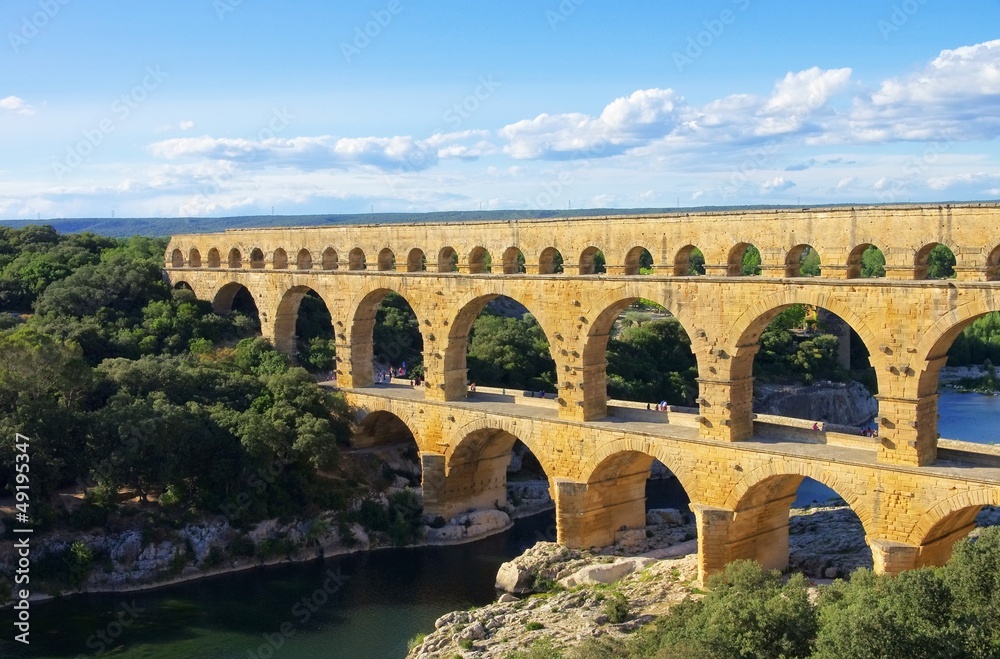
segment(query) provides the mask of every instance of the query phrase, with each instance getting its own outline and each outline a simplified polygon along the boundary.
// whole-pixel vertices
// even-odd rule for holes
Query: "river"
[[[373,659],[405,656],[408,638],[433,628],[434,619],[449,611],[487,604],[496,599],[493,584],[498,566],[541,539],[554,540],[554,517],[551,512],[518,521],[510,531],[461,546],[385,550],[301,564],[291,564],[221,576],[141,593],[77,596],[32,606],[31,650],[10,642],[12,611],[0,612],[0,623],[5,631],[0,642],[0,657],[32,657],[55,658],[95,656],[103,649],[117,658],[267,659],[271,657]],[[940,398],[941,436],[979,442],[1000,441],[1000,398],[944,391]],[[647,493],[650,507],[686,507],[686,497],[675,478],[667,481],[650,481]],[[799,489],[798,506],[826,499],[833,492],[808,478]]]

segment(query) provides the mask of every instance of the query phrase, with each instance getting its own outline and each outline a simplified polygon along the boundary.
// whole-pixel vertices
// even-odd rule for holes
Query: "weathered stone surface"
[[[583,568],[567,577],[560,579],[559,584],[566,588],[571,588],[582,585],[611,584],[636,571],[642,570],[655,561],[650,558],[633,557],[621,559],[609,564],[594,565]]]

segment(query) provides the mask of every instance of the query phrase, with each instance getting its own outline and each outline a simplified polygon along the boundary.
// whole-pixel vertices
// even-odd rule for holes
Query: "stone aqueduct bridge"
[[[803,477],[811,477],[835,489],[859,515],[878,570],[891,571],[946,561],[954,542],[969,532],[982,505],[1000,505],[1000,450],[937,439],[937,378],[953,339],[973,320],[1000,307],[1000,208],[995,204],[731,212],[550,220],[246,230],[175,236],[165,252],[168,277],[226,313],[240,289],[247,289],[257,304],[264,335],[282,350],[292,350],[298,306],[306,292],[316,291],[332,314],[337,346],[336,381],[362,415],[362,430],[409,428],[420,449],[426,510],[446,515],[505,499],[505,469],[515,437],[526,443],[545,469],[556,504],[559,542],[577,546],[607,545],[618,530],[644,525],[644,484],[654,457],[675,473],[691,499],[698,526],[700,564],[703,576],[742,556],[779,568],[787,564],[788,510]],[[821,307],[844,319],[864,341],[877,375],[880,437],[873,439],[798,429],[791,423],[765,423],[752,415],[752,366],[761,332],[782,309],[796,302]],[[607,402],[605,350],[615,319],[640,297],[661,303],[685,327],[698,363],[698,414],[652,413]],[[496,394],[466,399],[466,354],[471,324],[489,301],[503,294],[528,307],[547,335],[558,378],[557,400],[546,402]],[[372,332],[377,306],[390,291],[402,295],[415,311],[422,332],[426,381],[421,390],[373,387]],[[954,280],[926,280],[928,253],[939,243],[949,246],[958,260]],[[861,255],[870,244],[879,247],[887,258],[885,278],[860,278]],[[816,249],[822,261],[821,277],[799,277],[799,265],[806,246]],[[740,277],[743,252],[752,243],[762,254],[761,276]],[[706,276],[689,276],[689,259],[695,246],[704,254]],[[653,257],[653,275],[638,274],[643,249]],[[607,273],[593,274],[597,250],[606,258]]]

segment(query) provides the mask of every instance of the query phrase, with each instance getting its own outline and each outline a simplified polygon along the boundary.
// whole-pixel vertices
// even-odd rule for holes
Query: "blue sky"
[[[294,0],[179,0],[124,3],[101,0],[6,0],[0,14],[0,218],[219,215],[391,211],[578,208],[997,199],[1000,195],[1000,2],[916,0],[819,2],[744,0],[610,2],[603,0],[445,2],[441,0],[382,0],[323,3]]]

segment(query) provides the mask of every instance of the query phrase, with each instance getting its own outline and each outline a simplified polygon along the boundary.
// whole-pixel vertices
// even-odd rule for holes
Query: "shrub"
[[[628,602],[624,595],[617,591],[613,591],[605,601],[604,612],[612,624],[619,624],[626,621],[629,617],[630,612]]]

